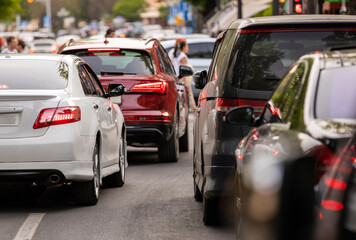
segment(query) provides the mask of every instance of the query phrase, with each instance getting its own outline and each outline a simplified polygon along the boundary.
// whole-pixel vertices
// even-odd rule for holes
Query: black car
[[[205,71],[194,73],[196,87],[203,88],[199,97],[194,127],[194,150],[193,161],[194,193],[195,199],[204,203],[204,215],[203,219],[206,224],[215,224],[218,212],[219,197],[232,196],[235,163],[234,152],[236,145],[252,128],[247,125],[231,125],[223,121],[225,114],[230,110],[238,106],[252,106],[256,115],[260,114],[267,100],[278,83],[293,63],[301,56],[312,51],[321,51],[335,46],[354,45],[356,41],[356,16],[326,15],[304,15],[302,16],[279,16],[244,19],[233,22],[217,39],[214,50],[212,62],[209,69],[209,74]]]
[[[236,208],[236,225],[240,224],[241,215],[244,222],[262,223],[273,228],[278,236],[270,239],[311,239],[306,236],[312,232],[314,217],[314,191],[320,180],[334,162],[334,154],[342,150],[356,129],[356,109],[353,105],[356,101],[355,93],[356,87],[356,51],[330,51],[306,55],[296,62],[282,80],[267,103],[261,115],[256,118],[252,107],[239,107],[230,111],[225,117],[226,123],[238,126],[248,124],[253,128],[250,132],[239,144],[235,152],[236,160],[235,187],[234,201]],[[242,239],[254,239],[249,237]]]
[[[318,198],[317,207],[315,229],[313,233],[315,240],[349,240],[356,239],[356,158],[356,133],[347,145],[345,146],[339,154],[334,157],[334,163],[329,171],[324,176],[319,183],[316,192],[316,196],[320,196]]]

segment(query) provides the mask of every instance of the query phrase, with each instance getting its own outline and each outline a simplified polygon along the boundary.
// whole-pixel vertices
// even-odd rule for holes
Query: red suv
[[[174,69],[165,50],[156,39],[143,40],[133,39],[112,38],[99,40],[84,39],[68,43],[62,50],[60,54],[73,54],[79,56],[88,62],[99,78],[105,90],[112,83],[121,83],[127,88],[124,96],[116,98],[116,103],[120,105],[127,127],[127,141],[129,145],[140,147],[158,147],[159,162],[176,162],[179,157],[179,151],[188,151],[188,104],[187,91],[182,77],[193,74],[189,67],[182,66],[180,70],[180,76],[176,77]]]

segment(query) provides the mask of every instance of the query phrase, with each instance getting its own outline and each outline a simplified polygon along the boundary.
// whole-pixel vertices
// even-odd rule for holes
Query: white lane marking
[[[19,230],[16,236],[15,236],[14,240],[31,240],[36,230],[46,213],[30,213],[29,215]]]

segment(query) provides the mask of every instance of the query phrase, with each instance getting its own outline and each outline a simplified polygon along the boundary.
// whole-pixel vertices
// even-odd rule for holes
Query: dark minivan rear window
[[[9,60],[1,60],[0,69],[1,74],[0,81],[0,89],[50,89],[48,90],[62,89],[66,88],[68,81],[69,70],[67,64],[63,62],[48,60],[16,60],[13,59]]]
[[[310,52],[326,50],[331,47],[339,46],[352,45],[356,42],[356,29],[334,29],[307,29],[303,30],[293,29],[261,29],[241,30],[238,33],[230,63],[226,65],[227,69],[227,78],[234,87],[249,90],[272,91],[293,63],[303,55]]]

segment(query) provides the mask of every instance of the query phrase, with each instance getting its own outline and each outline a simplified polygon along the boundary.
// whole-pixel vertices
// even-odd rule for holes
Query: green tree
[[[21,10],[21,0],[0,0],[0,21],[9,20],[13,19]]]
[[[113,13],[119,16],[123,16],[125,18],[129,21],[133,21],[141,19],[140,18],[140,13],[142,13],[148,5],[145,0],[119,0],[115,5],[113,9]]]

